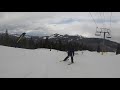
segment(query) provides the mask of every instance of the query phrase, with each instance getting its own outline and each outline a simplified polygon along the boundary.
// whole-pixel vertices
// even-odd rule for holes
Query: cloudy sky
[[[6,29],[8,29],[8,32],[11,33],[20,33],[25,32],[29,35],[40,35],[38,36],[45,35],[50,35],[55,33],[64,34],[76,35],[80,35],[88,37],[96,37],[95,34],[97,25],[99,28],[106,27],[104,28],[108,28],[111,30],[111,34],[112,36],[111,40],[116,41],[120,43],[120,22],[120,12],[112,12],[112,15],[111,12],[0,12],[0,32],[5,32]],[[111,24],[110,22],[111,19]],[[100,38],[102,37],[101,35]],[[95,20],[95,22],[93,21]],[[93,19],[94,17],[94,20]]]

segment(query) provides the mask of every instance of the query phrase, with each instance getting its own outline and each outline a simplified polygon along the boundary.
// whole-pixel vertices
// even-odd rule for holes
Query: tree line
[[[35,38],[31,36],[32,37],[26,38],[28,37],[24,37],[18,42],[20,43],[17,43],[18,37],[13,35],[10,35],[6,29],[6,32],[5,33],[1,33],[0,36],[0,45],[8,46],[12,47],[21,48],[30,49],[45,48],[50,49],[50,52],[53,48],[54,49],[62,51],[67,51],[67,49],[69,45],[69,41],[67,40],[68,41],[63,41],[63,39],[60,39],[60,38],[52,40],[53,39],[49,39],[49,37],[44,38],[46,39],[40,38]],[[72,45],[75,50],[75,51],[82,50],[80,51],[85,50],[93,51],[102,52],[102,51],[101,47],[99,43],[94,45],[90,45],[82,42],[81,40],[81,42],[77,42],[73,40],[72,43]],[[116,50],[116,54],[120,54],[120,46],[118,43]]]

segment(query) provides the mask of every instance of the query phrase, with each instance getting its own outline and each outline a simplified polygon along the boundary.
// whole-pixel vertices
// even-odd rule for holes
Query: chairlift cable
[[[103,11],[104,22],[105,28],[106,26],[105,22],[106,22],[104,13]]]
[[[98,27],[98,26],[91,13],[89,12],[93,20],[96,25],[97,29]]]
[[[110,20],[110,29],[111,27],[111,23],[112,13],[111,11]]]
[[[103,18],[100,12],[99,13],[101,17],[103,26],[104,26],[104,23]]]

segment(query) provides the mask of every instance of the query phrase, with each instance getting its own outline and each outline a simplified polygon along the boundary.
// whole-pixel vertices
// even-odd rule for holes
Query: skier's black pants
[[[69,55],[62,61],[66,61],[70,56]],[[71,56],[71,62],[74,63],[73,60],[73,56]]]

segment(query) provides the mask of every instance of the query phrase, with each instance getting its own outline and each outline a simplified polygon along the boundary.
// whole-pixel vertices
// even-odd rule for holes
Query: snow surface
[[[49,49],[40,49],[32,50],[16,48],[10,47],[0,46],[0,78],[120,78],[120,62],[119,57],[120,59],[120,55],[115,55],[115,53],[106,53],[103,55],[102,55],[99,53],[95,52],[83,51],[83,55],[81,51],[76,52],[75,56],[74,57],[74,61],[75,63],[71,65],[66,65],[71,62],[69,61],[71,60],[64,62],[58,62],[64,59],[66,57],[67,53],[65,52],[54,50],[50,51]]]

